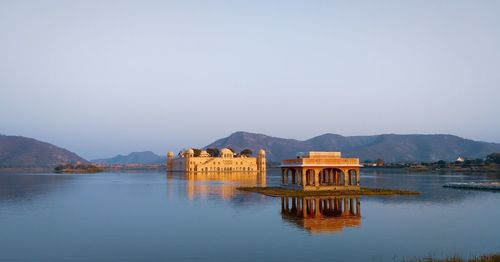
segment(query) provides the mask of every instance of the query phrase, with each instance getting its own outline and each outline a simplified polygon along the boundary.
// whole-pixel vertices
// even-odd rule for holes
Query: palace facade
[[[260,149],[257,157],[244,156],[246,155],[236,156],[230,149],[224,148],[220,150],[220,156],[211,156],[207,151],[203,150],[196,157],[193,148],[180,153],[176,158],[173,152],[167,152],[167,170],[170,171],[197,172],[266,172],[266,162],[265,151]]]

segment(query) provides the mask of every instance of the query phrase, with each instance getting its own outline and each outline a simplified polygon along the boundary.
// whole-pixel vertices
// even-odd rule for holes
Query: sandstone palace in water
[[[195,157],[195,152],[192,148],[180,153],[176,158],[173,152],[168,152],[167,157],[167,171],[173,171],[198,172],[266,172],[266,159],[264,150],[259,150],[258,156],[254,157],[242,154],[236,156],[233,151],[227,148],[223,148],[217,156],[213,156],[203,149]]]

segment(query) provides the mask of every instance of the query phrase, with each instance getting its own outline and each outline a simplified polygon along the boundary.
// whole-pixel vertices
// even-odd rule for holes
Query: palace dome
[[[231,151],[231,150],[227,148],[224,148],[220,150],[220,153],[221,157],[233,157],[233,151]]]
[[[200,157],[210,157],[210,155],[206,150],[202,150],[200,153]]]
[[[265,150],[261,149],[259,151],[259,155],[261,156],[265,156]]]

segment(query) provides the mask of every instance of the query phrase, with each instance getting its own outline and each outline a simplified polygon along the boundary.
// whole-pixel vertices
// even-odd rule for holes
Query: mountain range
[[[51,144],[34,139],[20,136],[14,136],[0,135],[0,167],[6,168],[7,167],[21,167],[25,168],[36,167],[52,167],[69,162],[75,162],[79,161],[83,163],[87,162],[86,160],[74,153],[62,148],[55,146]]]
[[[483,158],[487,155],[494,152],[500,152],[500,144],[475,141],[452,135],[442,134],[431,134],[427,135],[417,134],[403,135],[389,134],[366,136],[344,136],[336,134],[325,134],[304,140],[287,139],[240,131],[236,132],[225,138],[220,139],[206,146],[205,148],[215,147],[219,148],[230,147],[237,151],[247,148],[255,152],[262,148],[266,150],[266,157],[272,161],[278,161],[289,158],[294,158],[298,152],[319,151],[341,151],[344,156],[358,157],[362,160],[375,160],[379,158],[383,159],[387,162],[404,162],[450,160],[454,160],[461,156],[469,158]]]
[[[305,140],[287,139],[240,131],[218,140],[204,147],[205,148],[215,147],[219,148],[230,147],[237,151],[248,148],[255,152],[261,149],[265,149],[268,160],[275,162],[289,158],[294,158],[298,152],[319,151],[341,151],[344,156],[359,157],[363,161],[382,158],[387,162],[414,162],[423,161],[454,160],[460,156],[468,158],[482,158],[491,153],[500,152],[500,144],[475,141],[452,135],[441,134],[421,135],[423,134],[404,135],[388,134],[368,136],[344,136],[336,134],[325,134]],[[75,153],[48,143],[25,137],[0,135],[0,168],[25,167],[53,167],[64,163],[80,161],[84,163],[89,162]],[[143,152],[134,152],[127,155],[119,155],[106,159],[96,159],[91,162],[107,164],[165,164],[165,156],[159,156],[150,151]]]
[[[105,164],[164,164],[166,160],[166,156],[160,156],[150,151],[145,151],[141,152],[133,152],[127,155],[118,155],[114,157],[105,159],[100,159],[92,160],[90,161],[94,163]]]

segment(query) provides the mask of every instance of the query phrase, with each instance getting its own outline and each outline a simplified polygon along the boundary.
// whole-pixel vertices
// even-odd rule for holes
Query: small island
[[[79,161],[75,163],[67,163],[63,165],[60,165],[54,168],[54,172],[57,173],[74,173],[78,174],[85,173],[94,173],[103,172],[104,170],[96,165],[92,164],[88,164],[82,163]]]
[[[360,170],[359,158],[343,158],[341,152],[324,152],[312,151],[307,154],[300,154],[294,159],[283,160],[280,166],[282,172],[281,177],[281,187],[240,187],[239,190],[244,191],[259,193],[270,196],[281,197],[338,196],[383,195],[417,195],[420,193],[410,191],[390,189],[369,188],[360,186]]]
[[[308,190],[301,190],[283,187],[238,187],[237,189],[241,191],[251,192],[258,193],[268,196],[277,197],[303,197],[320,196],[324,197],[333,196],[361,196],[365,195],[378,196],[401,195],[420,195],[420,192],[393,189],[361,187],[357,190],[320,190],[316,191]]]

